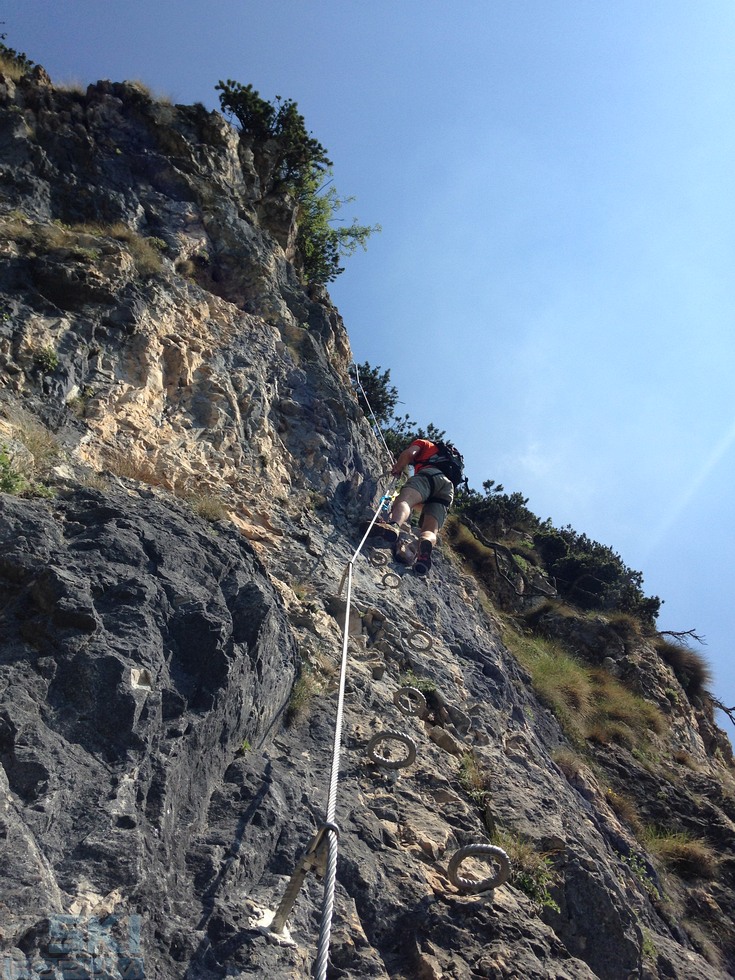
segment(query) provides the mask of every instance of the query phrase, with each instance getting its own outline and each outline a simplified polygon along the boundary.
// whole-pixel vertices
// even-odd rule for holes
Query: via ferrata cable
[[[394,460],[393,455],[388,447],[383,434],[360,379],[358,366],[355,362],[354,366],[356,382],[359,389],[367,406],[369,415],[372,420],[374,432],[380,440],[392,464]]]
[[[394,495],[397,478],[393,479],[381,500],[355,551],[348,562],[339,587],[340,595],[347,580],[347,592],[344,617],[340,673],[329,786],[325,820],[318,830],[294,872],[271,925],[273,932],[281,932],[308,871],[315,868],[324,875],[324,892],[320,929],[314,973],[315,980],[326,980],[335,894],[339,828],[335,821],[339,775],[348,652],[350,616],[351,612],[353,568],[378,518]],[[359,368],[354,364],[356,382],[366,404],[374,429],[392,465],[395,459],[388,447],[359,376]],[[327,852],[325,861],[324,848]]]

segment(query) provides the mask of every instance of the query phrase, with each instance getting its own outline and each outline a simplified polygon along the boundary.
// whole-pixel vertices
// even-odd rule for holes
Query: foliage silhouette
[[[295,101],[277,96],[274,104],[263,99],[253,87],[228,79],[217,84],[221,108],[230,117],[234,116],[239,123],[241,136],[250,142],[259,172],[264,183],[263,193],[286,191],[295,197],[297,222],[299,227],[296,245],[301,258],[303,278],[309,283],[324,284],[335,279],[344,270],[340,263],[341,258],[353,254],[358,247],[365,249],[367,240],[380,226],[360,225],[355,218],[349,226],[334,227],[339,210],[354,199],[341,197],[331,183],[331,162],[323,145],[307,131],[305,121]]]

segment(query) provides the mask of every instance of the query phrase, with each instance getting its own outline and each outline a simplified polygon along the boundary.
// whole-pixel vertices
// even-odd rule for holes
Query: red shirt
[[[417,472],[422,468],[427,465],[430,458],[437,453],[438,449],[437,445],[429,440],[421,439],[415,439],[410,446],[419,446],[422,450],[413,460],[414,471]]]

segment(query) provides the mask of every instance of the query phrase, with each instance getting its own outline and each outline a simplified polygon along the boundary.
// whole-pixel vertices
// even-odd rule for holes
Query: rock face
[[[385,461],[349,385],[347,332],[324,290],[304,288],[296,271],[294,209],[288,195],[270,192],[248,148],[221,117],[202,108],[159,104],[136,85],[101,82],[82,93],[55,90],[40,71],[35,77],[0,77],[0,480],[0,559],[0,824],[3,840],[0,903],[0,976],[9,977],[305,978],[312,975],[321,918],[322,882],[308,875],[279,942],[258,920],[277,907],[301,855],[326,817],[345,609],[342,575],[357,545],[356,523],[377,504]],[[735,791],[729,746],[703,702],[694,704],[649,643],[616,633],[609,623],[543,616],[543,627],[621,677],[656,706],[665,722],[644,753],[624,741],[572,745],[503,640],[513,626],[443,544],[428,581],[397,568],[398,588],[362,556],[355,562],[338,800],[339,858],[328,976],[335,978],[717,978],[735,975]],[[511,879],[488,894],[461,893],[447,875],[456,848],[492,839],[509,851]],[[386,769],[365,752],[372,735],[398,730],[415,741],[417,759],[406,768]],[[408,684],[425,692],[424,717],[402,714],[394,693]],[[654,844],[669,827],[679,828],[679,851],[666,864]]]

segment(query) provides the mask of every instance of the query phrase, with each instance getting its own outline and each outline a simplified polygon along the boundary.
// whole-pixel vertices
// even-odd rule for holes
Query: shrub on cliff
[[[16,81],[32,70],[37,65],[23,53],[15,50],[9,47],[3,43],[6,35],[2,34],[0,37],[0,72],[6,74]]]
[[[359,247],[365,248],[367,240],[372,233],[380,230],[380,226],[359,225],[355,218],[350,226],[334,227],[339,210],[353,198],[341,198],[331,183],[331,162],[324,147],[306,129],[305,121],[294,100],[277,98],[275,104],[262,99],[253,87],[229,80],[217,84],[222,112],[237,119],[241,134],[250,140],[265,184],[265,191],[289,190],[296,199],[299,230],[297,240],[305,280],[311,283],[326,284],[341,273],[340,258],[351,255]]]
[[[304,181],[332,166],[325,148],[307,132],[304,119],[293,100],[276,97],[276,105],[261,98],[251,84],[244,86],[238,82],[229,79],[225,82],[221,81],[214,88],[220,92],[219,98],[223,112],[236,118],[240,126],[240,131],[262,147],[269,141],[273,141],[269,149],[273,151],[274,162],[270,179],[273,186],[279,183],[300,187]]]
[[[350,226],[337,227],[331,225],[340,209],[355,198],[340,198],[336,188],[326,186],[315,174],[304,181],[297,193],[298,206],[297,217],[299,228],[297,243],[302,259],[305,278],[308,282],[323,283],[331,281],[344,270],[339,263],[341,258],[352,255],[359,246],[365,251],[367,241],[372,233],[380,230],[380,225],[370,226],[358,224],[356,218]]]
[[[509,530],[533,532],[539,525],[539,520],[527,507],[528,500],[520,492],[504,493],[503,485],[496,485],[494,480],[487,480],[482,483],[484,494],[470,488],[458,497],[457,508],[460,513],[476,523],[487,536],[493,539],[503,537]]]
[[[546,552],[545,568],[554,577],[560,596],[569,603],[583,609],[628,612],[637,616],[648,625],[654,625],[661,603],[659,596],[645,596],[642,588],[643,578],[642,573],[628,568],[616,552],[567,526],[557,531],[547,520],[534,537],[534,543],[542,555]]]
[[[490,479],[483,483],[484,495],[472,489],[458,497],[457,508],[459,515],[475,522],[488,537],[502,539],[510,530],[531,533],[533,537],[534,550],[546,572],[555,582],[560,597],[566,602],[581,609],[625,612],[633,614],[652,627],[662,602],[657,596],[647,597],[642,590],[643,574],[627,567],[616,552],[567,526],[560,529],[554,527],[549,520],[542,522],[526,507],[528,500],[518,492],[507,494]]]
[[[701,697],[713,680],[711,669],[705,658],[684,643],[680,642],[675,643],[667,640],[662,636],[658,636],[654,642],[657,651],[664,661],[671,667],[680,683],[690,698]]]
[[[350,375],[356,387],[358,379],[371,410],[374,422],[381,426],[389,423],[395,411],[398,400],[398,393],[396,387],[390,383],[390,370],[381,371],[381,366],[373,367],[367,361],[362,364],[350,366]]]

